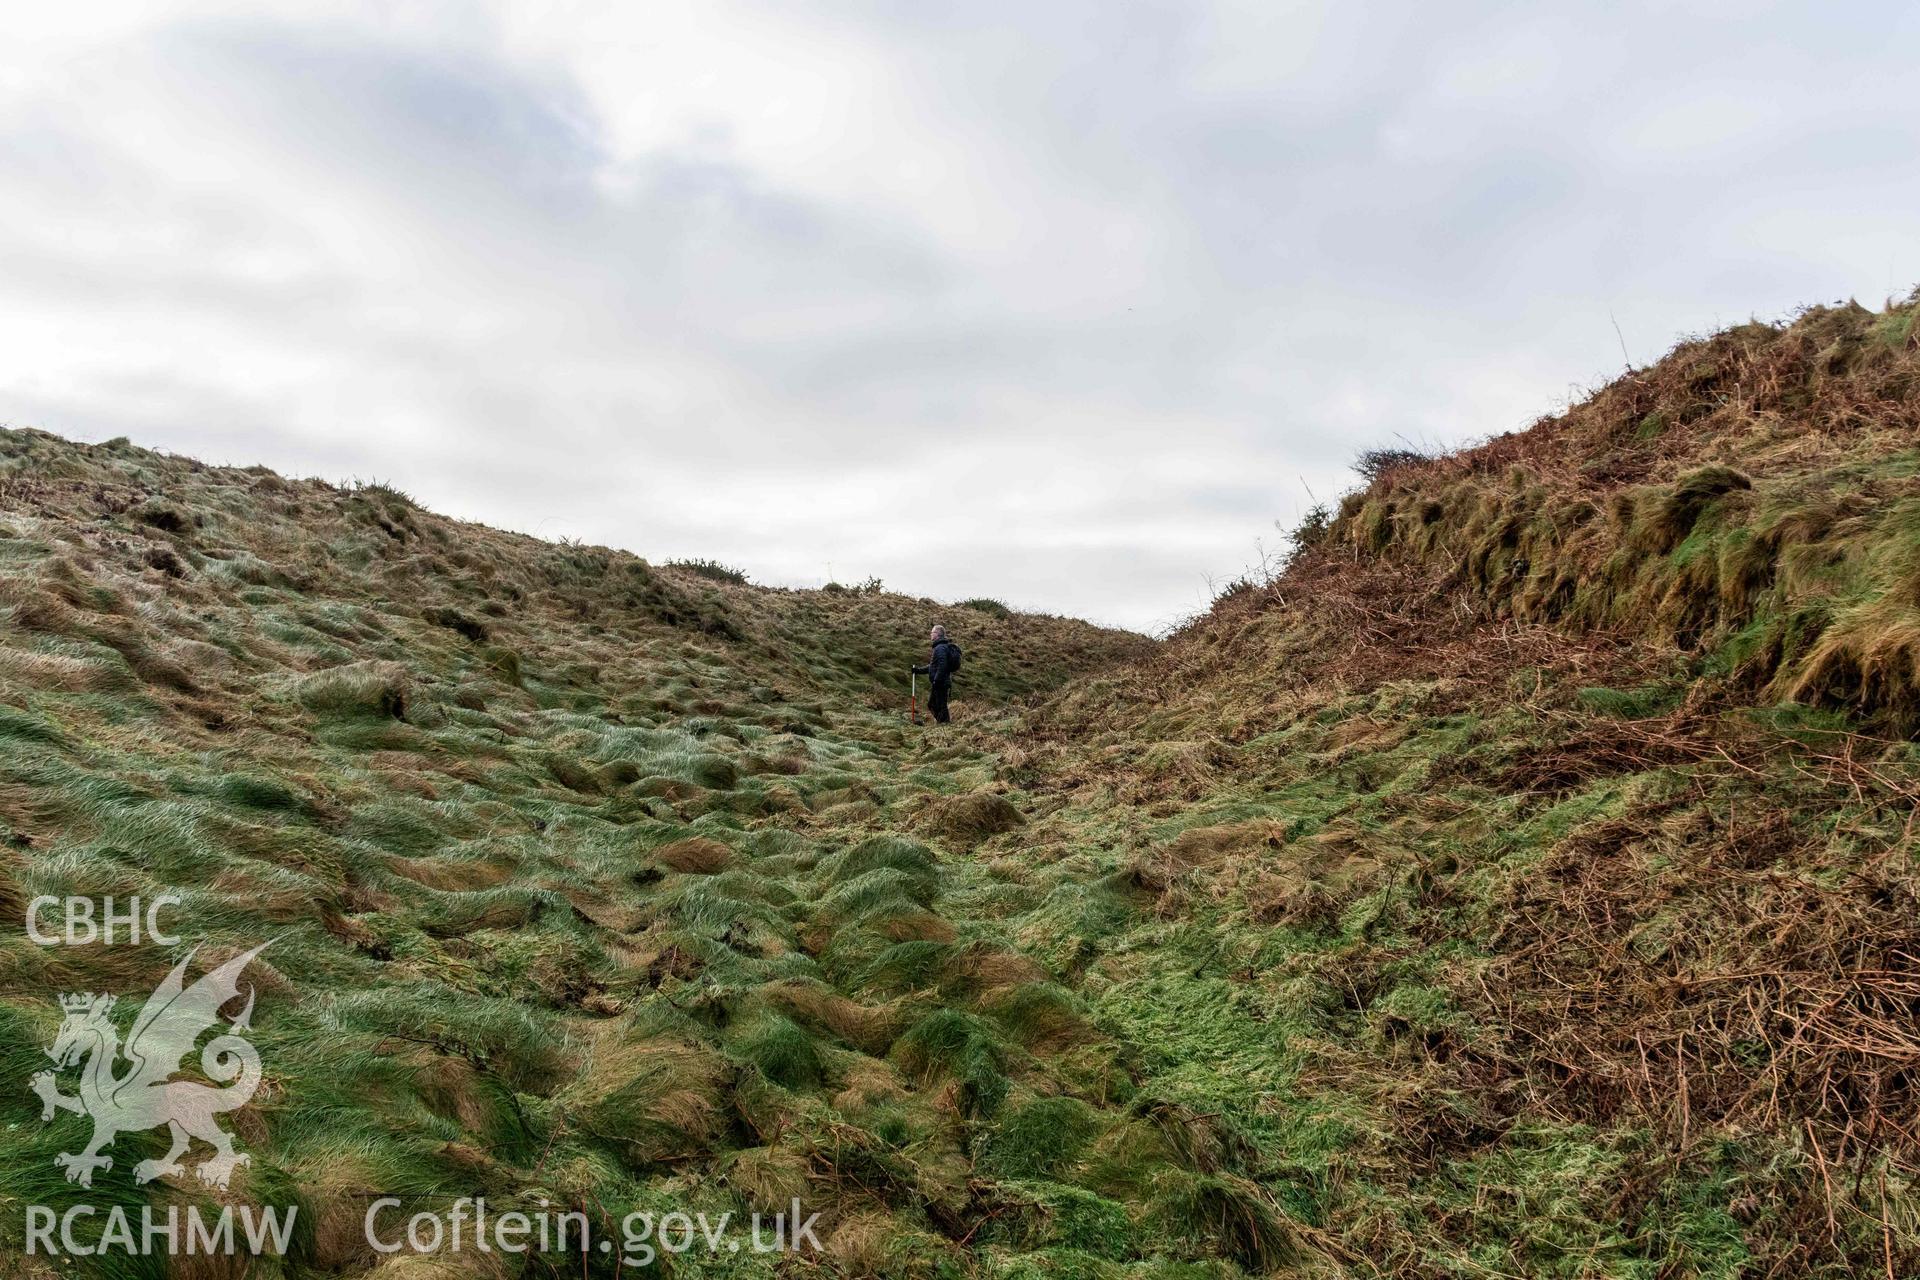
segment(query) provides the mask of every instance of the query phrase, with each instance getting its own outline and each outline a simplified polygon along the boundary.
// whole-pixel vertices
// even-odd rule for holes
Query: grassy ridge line
[[[1911,726],[1915,467],[1920,391],[1911,302],[1883,314],[1815,310],[1788,327],[1749,326],[1680,349],[1552,421],[1461,455],[1402,464],[1344,504],[1275,583],[1242,585],[1151,660],[1069,691],[1026,719],[1017,766],[1064,848],[1112,847],[1135,910],[1083,918],[1057,936],[1102,1029],[1148,1053],[1142,1084],[1232,1132],[1242,1171],[1302,1226],[1325,1265],[1387,1275],[1908,1275],[1920,1270],[1920,891],[1912,817],[1920,786]]]
[[[983,607],[948,606],[897,595],[791,591],[718,580],[687,567],[654,566],[631,554],[568,543],[557,544],[434,515],[387,485],[289,481],[262,468],[214,468],[125,445],[83,446],[35,431],[4,432],[2,492],[14,512],[55,522],[43,569],[58,574],[65,551],[113,555],[126,581],[165,585],[170,599],[192,600],[209,586],[284,590],[312,600],[369,600],[451,631],[509,667],[520,657],[499,635],[538,647],[550,625],[563,638],[577,628],[595,636],[671,627],[680,652],[698,651],[835,695],[895,687],[909,656],[923,650],[927,621],[945,615],[974,642],[968,684],[978,694],[1004,700],[1048,687],[1066,671],[1138,655],[1147,647],[1140,637],[1063,619]],[[343,653],[306,639],[290,663],[319,666]],[[8,599],[7,604],[31,611],[33,601]]]

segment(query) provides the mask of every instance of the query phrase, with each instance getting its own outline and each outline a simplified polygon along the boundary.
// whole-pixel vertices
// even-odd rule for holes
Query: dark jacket
[[[929,665],[912,668],[915,673],[928,675],[932,683],[940,683],[951,679],[956,665],[954,659],[955,647],[950,640],[943,639],[932,647]]]

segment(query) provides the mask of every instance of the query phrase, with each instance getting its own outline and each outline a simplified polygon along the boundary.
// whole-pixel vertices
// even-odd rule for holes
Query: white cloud
[[[1353,450],[1396,438],[1440,445],[1519,426],[1620,365],[1615,320],[1642,361],[1681,333],[1855,292],[1871,300],[1920,276],[1904,211],[1920,196],[1908,86],[1917,33],[1913,14],[1777,3],[1762,16],[1596,3],[1555,9],[1319,3],[977,4],[958,11],[853,0],[805,9],[735,0],[653,4],[104,2],[9,13],[0,77],[0,420],[333,476],[381,476],[454,513],[666,555],[716,555],[778,582],[868,576],[937,597],[984,594],[1143,625],[1189,611],[1310,501],[1337,490]]]

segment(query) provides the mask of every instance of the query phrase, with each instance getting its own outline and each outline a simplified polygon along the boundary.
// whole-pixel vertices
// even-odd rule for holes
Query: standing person
[[[912,668],[915,673],[928,675],[930,684],[928,708],[936,722],[949,723],[948,696],[953,676],[960,669],[961,655],[960,648],[947,638],[944,626],[936,625],[931,628],[930,637],[932,646],[929,664]]]

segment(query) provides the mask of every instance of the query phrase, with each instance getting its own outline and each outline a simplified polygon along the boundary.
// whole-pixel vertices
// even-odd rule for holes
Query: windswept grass
[[[234,1122],[252,1162],[235,1177],[235,1199],[298,1206],[304,1224],[275,1275],[402,1274],[361,1239],[359,1214],[380,1193],[434,1201],[483,1191],[499,1211],[557,1201],[612,1215],[625,1208],[819,1208],[836,1256],[960,1258],[973,1220],[962,1129],[1005,1097],[1013,1062],[985,1016],[968,1015],[959,1044],[938,1038],[928,995],[834,983],[908,938],[957,934],[937,910],[948,871],[905,827],[948,766],[902,782],[898,758],[914,750],[890,704],[894,672],[921,658],[922,606],[878,587],[840,594],[766,591],[711,563],[656,568],[606,549],[545,544],[439,519],[387,485],[328,486],[9,430],[0,440],[0,911],[16,928],[0,945],[0,1063],[20,1068],[0,1116],[0,1203],[141,1205],[193,1195],[191,1174],[139,1188],[130,1172],[165,1136],[125,1134],[91,1192],[66,1183],[51,1157],[84,1141],[77,1117],[43,1128],[25,1083],[59,1019],[53,991],[120,991],[126,1018],[176,959],[198,944],[201,964],[273,938],[249,973],[268,1087]],[[1139,638],[1009,613],[974,631],[960,713],[978,718],[1095,665],[1140,652]],[[171,891],[180,946],[37,948],[18,935],[27,899],[41,893],[150,898]],[[91,1275],[166,1276],[164,1258],[88,1261]],[[22,1216],[0,1213],[0,1254],[18,1257]],[[579,1258],[536,1259],[534,1274],[580,1274]],[[772,1275],[772,1260],[727,1260],[727,1275]],[[443,1257],[418,1263],[466,1276],[476,1259]],[[614,1277],[620,1260],[587,1257],[588,1275]],[[970,745],[951,767],[990,771]]]

